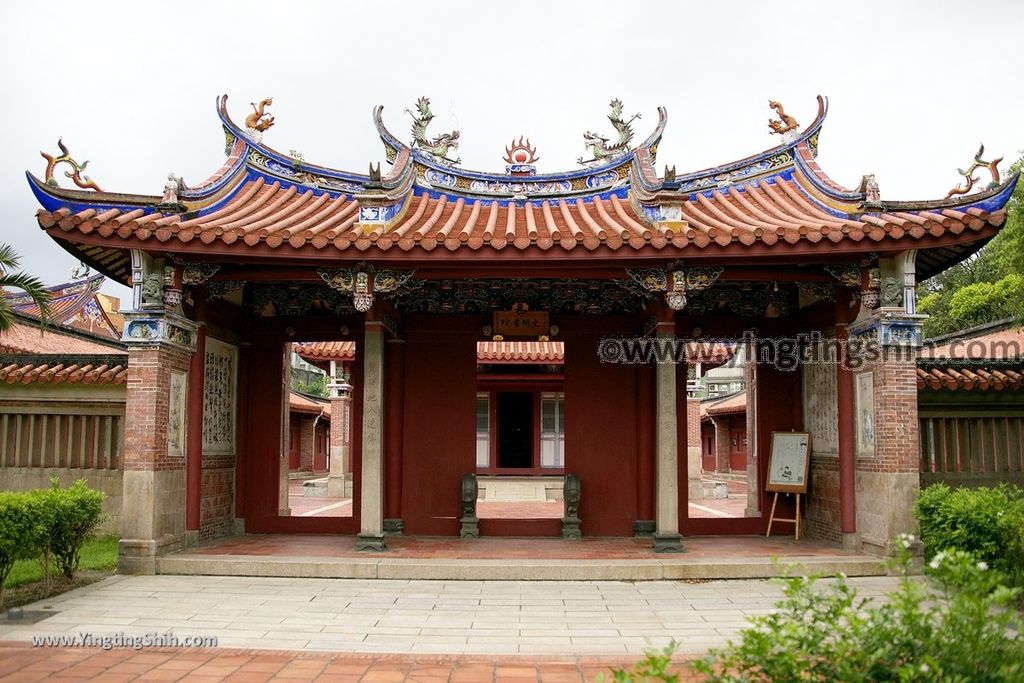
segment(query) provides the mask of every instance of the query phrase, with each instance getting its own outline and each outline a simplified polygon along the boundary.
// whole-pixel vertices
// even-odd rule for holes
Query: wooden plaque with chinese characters
[[[769,492],[787,492],[803,494],[807,492],[810,453],[811,449],[811,434],[804,432],[773,432],[768,463],[768,475],[765,490]]]
[[[495,335],[500,335],[504,337],[536,337],[549,334],[549,314],[545,311],[496,311],[493,315],[493,331]]]

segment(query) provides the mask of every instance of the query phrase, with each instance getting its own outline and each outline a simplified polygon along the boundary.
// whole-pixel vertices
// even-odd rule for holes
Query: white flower
[[[929,566],[933,569],[938,569],[941,564],[941,560],[938,555],[931,560]]]
[[[978,569],[983,571],[988,569],[988,564],[984,561],[980,561],[976,564]]]
[[[926,673],[930,671],[930,667],[925,663],[920,664],[920,670],[922,673]]]

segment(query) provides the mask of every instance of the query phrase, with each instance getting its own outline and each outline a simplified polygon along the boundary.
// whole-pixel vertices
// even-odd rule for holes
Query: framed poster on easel
[[[774,521],[795,523],[795,536],[798,541],[800,534],[800,509],[801,497],[806,494],[808,485],[809,463],[811,448],[811,434],[803,432],[772,432],[771,447],[768,460],[768,472],[765,490],[774,493],[766,536],[770,533]],[[795,517],[791,519],[775,518],[775,512],[779,493],[794,493],[796,497],[796,510]]]

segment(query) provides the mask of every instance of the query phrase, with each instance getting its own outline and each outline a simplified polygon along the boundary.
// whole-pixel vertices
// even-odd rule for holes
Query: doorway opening
[[[498,342],[478,343],[476,431],[476,470],[479,487],[477,513],[481,519],[557,519],[563,517],[564,447],[565,430],[563,380],[564,345],[559,342]]]
[[[352,388],[350,384],[352,365],[356,360],[357,349],[355,341],[332,341],[328,342],[300,342],[288,344],[288,406],[284,414],[286,441],[286,454],[280,491],[279,515],[298,517],[353,517],[353,482],[350,451]]]
[[[688,491],[687,517],[691,519],[739,519],[760,515],[757,502],[758,479],[751,447],[754,438],[753,405],[750,390],[755,366],[747,361],[745,345],[738,343],[721,343],[700,348],[699,360],[688,368],[687,392],[689,401],[699,401],[699,410],[689,415],[699,421],[699,441],[688,444],[690,451],[699,451],[699,457],[690,458],[690,467],[699,466],[700,478],[691,476]]]

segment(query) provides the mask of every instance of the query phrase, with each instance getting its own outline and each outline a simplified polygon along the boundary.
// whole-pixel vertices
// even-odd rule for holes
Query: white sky
[[[251,102],[272,95],[276,122],[264,141],[280,151],[298,150],[311,162],[362,172],[384,155],[372,123],[372,107],[381,103],[391,131],[407,139],[410,119],[402,111],[423,94],[432,99],[434,135],[459,127],[463,167],[500,172],[505,145],[515,136],[527,134],[538,149],[540,172],[568,170],[583,153],[583,130],[608,131],[608,101],[615,96],[644,117],[633,124],[639,141],[656,125],[658,104],[669,108],[669,124],[657,157],[659,170],[667,163],[684,173],[756,153],[779,142],[767,130],[767,99],[777,99],[804,125],[814,117],[816,94],[828,95],[832,107],[820,140],[820,163],[833,178],[849,187],[868,171],[876,173],[884,199],[942,198],[984,140],[987,159],[1005,155],[1007,166],[1024,146],[1024,95],[1020,43],[1024,20],[1024,1],[896,2],[590,2],[236,2],[48,2],[4,3],[0,11],[0,140],[0,240],[15,244],[27,269],[50,283],[66,280],[74,261],[39,229],[33,217],[38,207],[23,175],[26,168],[41,177],[45,164],[38,151],[54,152],[61,135],[77,160],[91,160],[86,173],[106,190],[159,195],[168,170],[194,183],[210,175],[223,161],[223,135],[213,107],[216,95],[228,92],[231,116],[241,124]],[[107,285],[114,295],[128,290]]]

